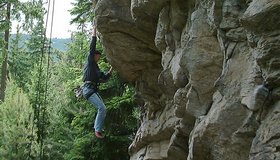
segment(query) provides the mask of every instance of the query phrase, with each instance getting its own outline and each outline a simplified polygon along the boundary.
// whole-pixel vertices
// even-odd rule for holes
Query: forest
[[[50,16],[48,8],[53,7],[55,0],[28,0],[23,2],[18,0],[0,0],[0,75],[1,79],[0,90],[0,160],[9,160],[38,159],[46,160],[48,159],[57,160],[124,160],[129,159],[128,148],[134,137],[139,126],[140,114],[139,108],[133,97],[135,91],[132,84],[127,83],[115,70],[109,81],[100,86],[100,93],[107,107],[107,117],[105,123],[105,139],[97,139],[94,135],[92,127],[97,110],[86,99],[77,99],[73,91],[77,86],[82,85],[83,67],[89,51],[89,45],[91,38],[90,32],[91,28],[89,26],[94,22],[94,8],[91,1],[87,0],[75,0],[72,8],[69,12],[73,18],[70,24],[77,25],[77,31],[71,33],[71,41],[68,45],[66,51],[56,50],[52,45],[52,35],[47,39],[46,31],[47,27],[53,30],[52,25],[46,25],[46,18],[52,19],[54,15]],[[101,70],[109,70],[110,65],[106,58],[106,53],[104,53],[99,64]],[[11,36],[12,21],[18,22],[16,34]],[[26,33],[28,37],[23,44],[20,40]],[[102,45],[99,40],[97,49],[102,50]]]

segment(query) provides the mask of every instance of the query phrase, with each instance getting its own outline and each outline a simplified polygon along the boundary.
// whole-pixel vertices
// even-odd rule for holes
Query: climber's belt
[[[93,94],[97,92],[98,92],[98,87],[97,83],[89,81],[85,81],[83,87],[85,87],[87,91],[84,93],[84,97],[87,99]]]

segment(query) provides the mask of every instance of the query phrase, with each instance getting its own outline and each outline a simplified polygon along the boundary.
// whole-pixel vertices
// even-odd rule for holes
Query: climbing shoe
[[[104,137],[101,132],[96,131],[95,134],[96,137],[101,139],[105,138]]]

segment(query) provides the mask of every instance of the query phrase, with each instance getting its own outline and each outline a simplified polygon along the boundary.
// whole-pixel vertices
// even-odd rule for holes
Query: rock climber
[[[98,109],[94,124],[93,129],[97,138],[104,138],[104,136],[102,133],[104,122],[106,115],[106,107],[102,99],[98,93],[98,88],[99,84],[105,82],[110,78],[112,71],[112,66],[110,69],[106,74],[100,70],[100,69],[97,63],[99,60],[101,56],[101,52],[96,50],[96,29],[94,26],[92,33],[92,38],[90,46],[90,51],[86,61],[86,63],[84,67],[84,73],[83,77],[84,85],[82,93],[83,91],[83,96],[92,104]]]

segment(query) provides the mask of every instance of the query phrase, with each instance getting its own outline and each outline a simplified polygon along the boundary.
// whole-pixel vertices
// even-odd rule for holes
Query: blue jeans
[[[104,122],[106,115],[106,108],[104,103],[102,99],[99,94],[92,89],[92,88],[85,86],[83,89],[83,95],[86,95],[91,92],[94,92],[88,99],[89,102],[94,105],[97,109],[98,110],[97,115],[95,119],[94,126],[95,131],[101,132],[104,124]]]

